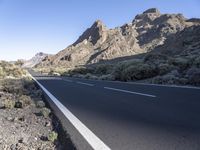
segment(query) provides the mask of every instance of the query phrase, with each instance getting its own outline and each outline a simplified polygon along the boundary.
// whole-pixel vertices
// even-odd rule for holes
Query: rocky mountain
[[[145,11],[141,14],[135,16],[131,23],[125,24],[123,26],[114,28],[115,29],[109,29],[104,25],[102,21],[98,20],[79,37],[77,41],[65,49],[56,54],[57,55],[48,56],[40,63],[36,67],[53,66],[62,66],[69,67],[73,66],[91,64],[99,62],[106,60],[110,60],[127,56],[131,56],[151,51],[158,48],[163,50],[162,46],[166,47],[166,42],[170,44],[173,43],[173,38],[177,39],[177,36],[189,35],[193,33],[194,26],[199,26],[200,22],[198,18],[187,19],[181,14],[161,14],[159,10],[155,8],[152,8]],[[173,51],[173,46],[169,49]],[[176,44],[172,44],[172,45],[176,46]],[[184,33],[180,32],[183,31]]]
[[[21,67],[26,68],[30,68],[34,67],[38,64],[42,62],[42,60],[48,56],[50,55],[44,53],[40,52],[41,53],[38,53],[33,57],[29,60],[25,61],[24,62],[23,66]]]
[[[161,52],[164,54],[170,55],[172,56],[176,55],[189,56],[194,55],[199,56],[200,54],[200,25],[194,25],[190,27],[188,27],[177,33],[171,36],[166,40],[164,44],[155,48],[152,52]]]

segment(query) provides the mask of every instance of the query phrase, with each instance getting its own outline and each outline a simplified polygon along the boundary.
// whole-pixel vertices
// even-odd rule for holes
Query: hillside
[[[76,42],[65,49],[56,54],[57,55],[48,56],[40,63],[36,66],[40,68],[47,66],[71,67],[75,66],[91,64],[101,62],[105,60],[110,60],[118,58],[122,58],[128,56],[132,56],[143,53],[149,52],[153,50],[159,46],[159,47],[165,43],[166,39],[170,39],[177,33],[187,28],[192,26],[199,25],[199,19],[191,18],[193,19],[187,19],[181,14],[161,14],[158,9],[152,8],[145,11],[141,14],[135,16],[131,23],[124,24],[123,26],[114,28],[115,29],[109,29],[104,25],[102,21],[98,20],[80,36]]]

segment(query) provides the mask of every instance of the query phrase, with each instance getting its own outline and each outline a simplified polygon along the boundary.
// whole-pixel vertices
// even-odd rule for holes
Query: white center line
[[[53,95],[41,84],[33,77],[31,76],[36,82],[50,98],[62,112],[65,116],[79,132],[86,140],[91,146],[94,150],[111,150],[111,148],[110,148],[99,138],[88,128],[73,114],[60,102],[57,98]]]
[[[103,87],[106,89],[110,90],[123,92],[133,94],[140,95],[144,96],[151,97],[155,98],[157,96],[148,94],[136,92],[126,90],[113,88],[109,87]]]
[[[62,80],[69,82],[74,82],[72,80],[64,79]]]
[[[94,86],[94,84],[92,84],[81,82],[76,82],[76,83],[89,86]]]

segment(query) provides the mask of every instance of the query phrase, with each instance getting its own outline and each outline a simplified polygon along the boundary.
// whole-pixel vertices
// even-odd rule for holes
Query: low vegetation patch
[[[48,138],[49,141],[54,142],[56,141],[58,137],[58,133],[57,133],[54,131],[53,131],[49,133]]]
[[[143,58],[139,59],[135,59],[124,61],[114,64],[104,64],[89,66],[81,67],[77,67],[60,74],[66,76],[71,76],[75,77],[91,79],[106,80],[110,80],[131,81],[135,81],[144,80],[152,83],[167,84],[175,84],[186,85],[188,84],[197,86],[200,85],[199,76],[200,61],[200,57],[196,55],[174,56],[169,56],[157,53],[149,53]]]
[[[60,149],[66,149],[62,146],[66,143],[61,143],[57,132],[57,128],[59,121],[54,118],[50,115],[51,111],[45,104],[43,101],[43,95],[41,90],[37,88],[32,80],[27,76],[27,72],[18,67],[22,64],[19,63],[18,66],[11,64],[7,62],[1,62],[0,65],[0,136],[0,149],[49,149],[53,150]],[[74,146],[69,146],[74,148],[75,150]],[[45,141],[45,136],[47,140]]]

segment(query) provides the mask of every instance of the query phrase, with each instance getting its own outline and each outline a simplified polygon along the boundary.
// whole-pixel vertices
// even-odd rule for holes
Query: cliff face
[[[98,20],[80,36],[76,42],[65,49],[61,51],[55,55],[46,57],[37,67],[48,66],[63,66],[68,67],[73,66],[90,64],[95,63],[106,60],[110,60],[116,58],[134,55],[151,51],[158,48],[160,49],[164,49],[159,47],[163,46],[166,47],[166,43],[170,43],[169,40],[174,38],[178,38],[176,34],[181,32],[181,31],[193,34],[193,30],[189,27],[194,26],[200,26],[199,19],[194,18],[189,20],[185,18],[182,14],[162,14],[155,8],[151,8],[140,14],[135,17],[132,22],[116,28],[114,29],[109,29],[104,25],[102,21]]]

